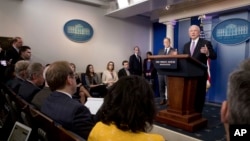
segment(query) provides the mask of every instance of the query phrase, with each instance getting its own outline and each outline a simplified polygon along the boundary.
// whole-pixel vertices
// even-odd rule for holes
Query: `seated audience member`
[[[106,67],[107,70],[104,71],[102,75],[102,83],[106,84],[107,85],[107,89],[108,88],[114,84],[114,83],[118,81],[118,76],[115,70],[114,69],[114,62],[110,61],[109,61],[107,65],[107,69]]]
[[[49,67],[48,65],[44,70],[43,73],[43,77],[45,81],[45,85],[33,98],[31,102],[31,104],[35,106],[38,110],[40,110],[42,105],[44,101],[51,93],[52,92],[49,87],[46,80],[46,72]]]
[[[4,81],[5,79],[4,83],[6,83],[11,80],[15,78],[15,64],[11,64],[7,66],[4,71]]]
[[[81,83],[80,77],[76,72],[76,65],[74,63],[70,63],[70,65],[73,70],[77,84]]]
[[[74,63],[70,63],[70,65],[74,73],[75,78],[77,83],[77,90],[73,96],[73,99],[79,100],[83,105],[86,101],[86,97],[91,97],[87,89],[85,89],[84,85],[83,87],[80,79],[80,77],[76,72],[76,67]]]
[[[28,76],[27,78],[20,86],[18,93],[18,95],[22,97],[25,100],[30,103],[34,96],[36,94],[42,89],[38,88],[44,84],[43,72],[44,68],[41,63],[32,63],[28,66],[27,71]]]
[[[17,94],[20,86],[26,79],[27,77],[27,69],[30,63],[28,62],[30,61],[19,60],[21,61],[18,61],[15,65],[15,77],[7,82],[6,85],[10,88]]]
[[[84,80],[85,78],[86,85],[89,89],[90,94],[94,97],[104,97],[102,96],[106,95],[107,91],[106,86],[102,84],[101,80],[98,75],[94,72],[94,68],[93,65],[89,64],[86,68],[85,76]]]
[[[20,56],[18,60],[30,60],[31,58],[31,48],[28,46],[22,46],[19,50],[19,54]]]
[[[73,96],[73,99],[79,100],[82,104],[85,104],[87,100],[88,97],[92,97],[89,93],[87,89],[82,85],[78,85],[77,87],[77,91],[76,92]]]
[[[58,61],[51,64],[48,69],[46,73],[46,79],[48,84],[50,88],[53,92],[49,96],[44,102],[41,109],[41,112],[53,119],[56,123],[61,124],[64,128],[73,132],[79,135],[85,139],[87,139],[90,131],[94,125],[94,123],[89,109],[79,102],[73,99],[72,100],[72,95],[76,92],[77,86],[74,73],[68,62],[64,61]]]
[[[119,79],[117,83],[110,87],[108,93],[104,99],[104,103],[103,104],[97,113],[97,120],[99,120],[92,130],[89,136],[88,141],[142,141],[164,141],[164,139],[161,135],[148,133],[152,127],[153,122],[156,112],[153,92],[148,83],[144,78],[138,76],[132,75],[134,76],[126,76]]]
[[[221,120],[224,124],[225,130],[226,130],[227,138],[228,141],[230,140],[229,131],[229,127],[232,125],[250,125],[250,109],[249,105],[250,101],[250,59],[247,59],[241,63],[239,69],[231,73],[228,80],[227,99],[227,101],[222,102],[221,113]],[[245,138],[241,137],[240,136],[239,140],[243,140]]]
[[[155,68],[152,60],[148,58],[150,56],[153,54],[151,52],[147,52],[147,58],[145,60],[144,58],[143,65],[143,70],[144,78],[150,82],[156,78],[157,74],[157,72]]]
[[[119,79],[124,76],[129,76],[130,75],[129,68],[129,62],[126,60],[125,60],[122,62],[123,68],[118,71],[118,75]]]

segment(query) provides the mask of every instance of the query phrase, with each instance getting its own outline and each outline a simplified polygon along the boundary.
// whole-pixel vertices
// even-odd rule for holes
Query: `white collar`
[[[191,40],[191,42],[195,42],[197,45],[197,43],[199,39],[199,38],[194,39],[196,40]]]
[[[17,48],[14,44],[13,47],[19,54],[19,48]]]
[[[55,91],[60,92],[68,96],[72,99],[72,95],[64,91],[58,90]]]

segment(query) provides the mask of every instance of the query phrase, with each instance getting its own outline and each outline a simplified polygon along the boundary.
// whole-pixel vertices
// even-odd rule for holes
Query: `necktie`
[[[140,59],[138,55],[136,55],[137,60],[140,62]]]
[[[193,40],[190,48],[190,53],[192,57],[195,47],[195,42]]]
[[[165,48],[164,51],[164,55],[168,54],[167,53],[167,48]]]

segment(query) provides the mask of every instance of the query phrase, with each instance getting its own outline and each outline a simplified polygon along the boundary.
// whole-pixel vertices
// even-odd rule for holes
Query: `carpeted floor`
[[[202,114],[204,118],[206,118],[208,121],[207,127],[205,128],[192,133],[190,132],[185,131],[181,129],[177,128],[164,124],[157,122],[155,122],[155,124],[168,129],[184,134],[201,140],[208,141],[226,141],[224,127],[222,123],[220,121],[220,105],[216,104],[208,103],[206,103],[204,107],[203,114]],[[157,97],[156,100],[157,107],[160,111],[160,109],[164,109],[167,107],[165,106],[160,106],[159,104],[159,100]]]

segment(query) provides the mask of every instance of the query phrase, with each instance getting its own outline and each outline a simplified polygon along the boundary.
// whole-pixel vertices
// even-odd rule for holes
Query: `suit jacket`
[[[89,86],[92,85],[101,84],[102,83],[101,80],[97,74],[95,73],[93,77],[91,77],[90,81],[88,77],[85,73],[83,80],[84,78],[87,87],[91,87]]]
[[[124,76],[128,76],[125,69],[123,68],[119,70],[118,73],[118,77],[119,79]]]
[[[168,55],[169,54],[173,51],[175,51],[175,49],[171,47],[170,46],[170,50],[165,54],[164,51],[165,48],[163,48],[158,51],[158,55]]]
[[[151,78],[155,78],[154,77],[157,73],[156,69],[155,68],[152,59],[150,62],[150,67],[148,71],[147,69],[147,65],[148,59],[144,59],[143,65],[143,69],[144,77],[146,77],[146,73],[151,73]]]
[[[140,75],[141,77],[142,71],[142,60],[140,56],[138,54],[139,60],[137,58],[135,54],[134,54],[130,56],[129,61],[129,67],[131,74],[136,75]]]
[[[194,51],[192,57],[193,57],[201,62],[206,65],[207,63],[207,58],[214,59],[218,58],[217,57],[217,56],[212,46],[211,42],[204,39],[199,38],[198,42],[197,43]],[[187,54],[191,55],[190,51],[190,47],[191,41],[187,43],[184,46],[183,54]],[[206,54],[200,53],[201,46],[202,47],[204,47],[206,45],[209,51],[209,56],[206,56]]]
[[[114,70],[112,71],[113,75],[113,78],[110,71],[106,70],[104,72],[103,70],[102,79],[102,83],[106,84],[112,82],[114,83],[118,81],[118,79],[119,79],[116,71]]]
[[[12,46],[10,47],[6,50],[6,60],[10,61],[8,60],[12,59],[11,64],[14,64],[18,61],[20,56],[18,51]]]
[[[199,39],[194,50],[192,57],[198,60],[205,65],[207,65],[207,60],[208,58],[212,59],[216,59],[217,56],[214,50],[213,49],[211,42],[208,41],[200,38]],[[204,105],[205,101],[206,89],[207,73],[207,69],[204,69],[204,75],[198,78],[197,87],[194,104],[195,111],[201,113],[202,113],[202,109]],[[190,52],[190,47],[191,41],[184,45],[184,49],[182,53],[191,55]],[[207,47],[209,52],[209,56],[206,56],[206,54],[200,52],[201,47],[203,47],[206,45]]]
[[[33,98],[31,102],[31,104],[35,106],[38,110],[40,110],[42,105],[45,100],[52,92],[49,87],[46,87],[46,86],[36,94]]]
[[[14,79],[10,80],[5,84],[10,88],[17,94],[21,85],[21,84],[25,81],[20,78],[16,77]]]
[[[20,85],[20,87],[18,92],[18,96],[19,95],[25,100],[29,103],[30,103],[34,96],[34,95],[38,93],[41,89],[30,82],[26,80]]]
[[[85,139],[87,139],[89,134],[91,130],[94,125],[94,123],[92,119],[91,114],[88,108],[83,105],[75,100],[71,98],[67,95],[61,92],[56,91],[52,93],[51,93],[49,97],[45,100],[40,111],[51,118],[57,123],[61,124],[64,128],[73,132],[79,135]]]

